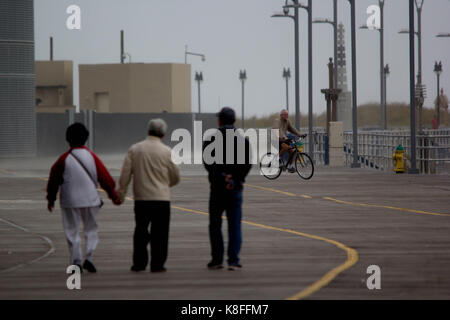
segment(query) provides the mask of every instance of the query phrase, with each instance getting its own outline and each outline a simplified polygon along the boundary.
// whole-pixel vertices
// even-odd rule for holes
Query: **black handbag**
[[[85,171],[93,183],[95,187],[96,188],[97,188],[97,184],[95,180],[93,178],[90,173],[78,157],[77,157],[71,152],[70,151],[70,155],[75,158],[75,159],[81,166]],[[100,197],[100,209],[104,204],[104,203],[102,199]]]

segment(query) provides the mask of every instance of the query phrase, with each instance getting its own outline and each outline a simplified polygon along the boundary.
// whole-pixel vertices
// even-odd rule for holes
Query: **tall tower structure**
[[[33,0],[0,0],[0,7],[0,158],[9,157],[19,157],[34,156],[36,152],[35,81],[34,58],[34,15]]]
[[[352,106],[352,96],[350,91],[348,91],[347,74],[346,54],[345,41],[345,31],[344,26],[341,22],[338,26],[337,49],[337,88],[342,90],[339,96],[337,107],[337,120],[343,122],[345,132],[346,131],[352,131],[352,114],[351,110]]]

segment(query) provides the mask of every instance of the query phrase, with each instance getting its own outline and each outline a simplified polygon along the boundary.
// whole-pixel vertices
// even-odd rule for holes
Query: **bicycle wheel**
[[[308,154],[304,153],[297,153],[296,156],[295,167],[298,174],[302,179],[308,180],[313,176],[314,172],[314,166],[312,160]]]
[[[265,176],[268,179],[273,180],[279,177],[281,173],[280,161],[278,157],[278,154],[274,154],[269,152],[262,157],[260,161],[260,170],[261,174]]]

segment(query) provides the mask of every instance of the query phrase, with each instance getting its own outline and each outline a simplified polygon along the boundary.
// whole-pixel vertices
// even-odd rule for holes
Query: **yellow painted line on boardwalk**
[[[381,205],[361,203],[341,200],[329,197],[322,197],[322,199],[342,204],[346,204],[356,206],[368,207],[388,209],[393,210],[413,213],[429,215],[440,216],[450,216],[450,214],[444,213],[431,212],[420,210],[405,208],[398,207],[385,205]],[[245,184],[247,186],[273,192],[284,194],[290,196],[296,196],[295,194],[272,188],[261,187],[261,186]],[[300,197],[308,199],[312,199],[312,197],[307,195],[298,195]]]
[[[293,234],[312,239],[323,241],[334,245],[340,249],[344,250],[347,254],[347,258],[345,262],[329,271],[320,279],[301,291],[287,298],[287,300],[299,300],[305,298],[319,290],[328,284],[342,272],[353,266],[358,260],[358,255],[357,251],[337,241],[323,237],[287,229],[265,225],[263,224],[243,220],[242,223],[265,229],[278,231]],[[209,215],[205,212],[176,206],[172,206],[172,208],[187,212],[195,213],[203,215]]]
[[[332,201],[337,203],[350,205],[357,206],[368,207],[381,208],[395,210],[399,211],[415,213],[428,215],[443,216],[450,216],[450,214],[431,212],[419,210],[404,208],[391,206],[383,205],[368,204],[355,202],[341,200],[328,197],[322,197],[322,199]]]
[[[267,191],[269,191],[282,194],[293,197],[297,196],[296,195],[296,194],[279,190],[277,189],[264,187],[256,185],[248,184],[247,183],[243,185],[250,187]]]

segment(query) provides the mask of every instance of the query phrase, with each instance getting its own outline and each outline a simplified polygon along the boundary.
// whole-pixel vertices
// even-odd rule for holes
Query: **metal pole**
[[[122,29],[120,32],[120,60],[122,65],[124,62],[125,55],[124,54],[124,32]]]
[[[246,128],[245,127],[244,120],[244,79],[240,80],[242,81],[242,129]]]
[[[409,0],[409,32],[410,54],[410,136],[410,149],[411,167],[407,173],[414,174],[418,174],[419,172],[416,166],[416,141],[415,118],[415,58],[414,29],[414,0]]]
[[[387,129],[386,118],[386,104],[384,88],[385,88],[384,81],[385,80],[384,73],[384,16],[384,1],[379,0],[380,14],[380,71],[380,91],[381,99],[380,97],[381,105],[381,118],[380,120],[382,129],[385,130]]]
[[[197,112],[201,113],[201,102],[200,87],[200,80],[196,81],[198,82],[198,105],[199,111]]]
[[[419,54],[418,63],[418,68],[419,68],[417,81],[419,85],[419,87],[423,95],[422,84],[422,18],[421,20],[422,14],[422,7],[417,6],[418,22],[418,39],[419,43],[418,44],[419,49],[418,56]],[[421,99],[418,106],[419,110],[418,109],[419,125],[419,133],[422,134],[423,130],[423,104],[422,97]]]
[[[383,95],[384,107],[383,117],[384,130],[387,130],[387,67],[386,65],[384,69],[383,67],[383,87],[384,97]]]
[[[288,87],[289,78],[287,76],[286,79],[286,109],[289,113],[289,102]]]
[[[418,83],[421,84],[422,84],[422,18],[421,20],[422,14],[422,7],[418,7],[417,9],[418,19],[418,45],[419,49],[418,56],[419,54],[418,63],[418,69],[419,67],[418,74]]]
[[[50,37],[50,61],[53,61],[53,37]]]
[[[295,113],[295,127],[300,130],[300,93],[299,60],[299,8],[295,6],[294,10],[295,34],[295,91],[296,98]],[[298,4],[298,0],[292,0],[296,6]]]
[[[314,159],[313,150],[314,152],[313,135],[313,66],[312,43],[312,0],[308,0],[308,61],[309,67],[308,65],[309,81],[309,94],[308,119],[309,125],[308,130],[308,134],[309,142],[308,140],[309,148],[309,152],[310,156]]]
[[[361,166],[358,160],[358,139],[357,116],[357,85],[356,54],[356,33],[355,10],[355,0],[349,0],[351,7],[351,31],[352,63],[352,112],[353,148],[353,162],[351,166],[353,168],[360,168]]]
[[[437,73],[437,119],[438,129],[440,125],[440,75],[441,74]]]
[[[337,0],[334,0],[333,5],[334,25],[333,23],[334,33],[334,88],[336,88],[338,87],[337,78],[338,74],[337,69],[338,68],[337,63],[337,31],[338,23],[337,18],[338,20],[337,13]]]

